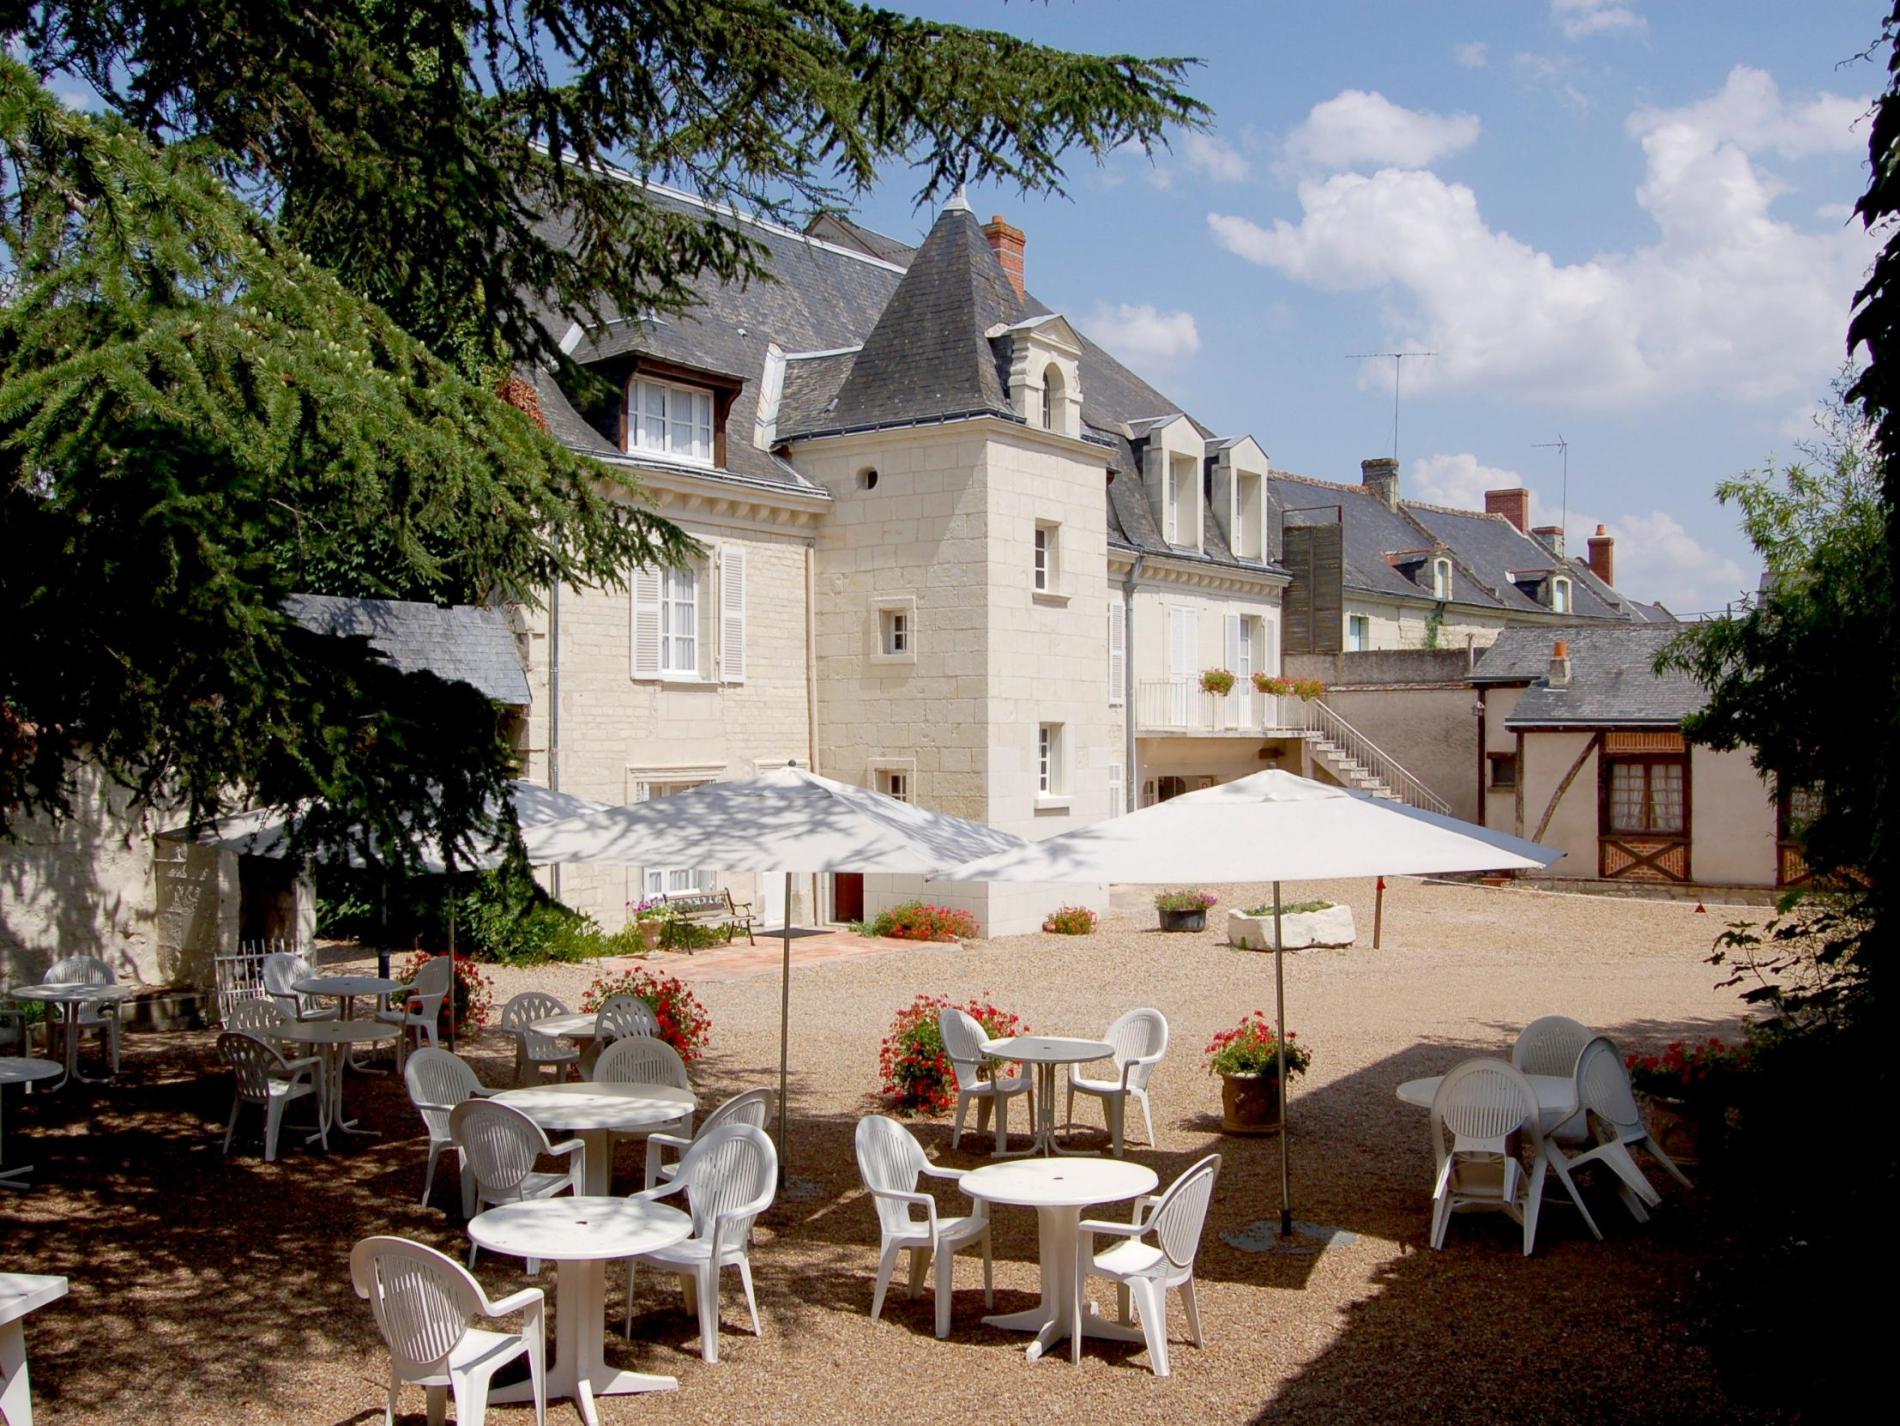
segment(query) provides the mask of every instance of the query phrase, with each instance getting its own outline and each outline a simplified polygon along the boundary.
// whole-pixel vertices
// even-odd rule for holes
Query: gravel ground
[[[1220,1136],[1217,1086],[1199,1064],[1208,1037],[1272,998],[1271,958],[1223,945],[1217,910],[1205,935],[1161,935],[1141,893],[1122,894],[1093,938],[1020,937],[804,969],[793,978],[792,1172],[810,1193],[781,1200],[762,1220],[754,1257],[766,1334],[752,1338],[735,1287],[726,1295],[720,1364],[704,1366],[675,1293],[643,1274],[632,1344],[609,1338],[610,1362],[679,1376],[677,1395],[604,1400],[604,1422],[884,1422],[918,1417],[1023,1422],[1752,1420],[1747,1404],[1726,1400],[1681,1322],[1699,1251],[1693,1198],[1657,1175],[1666,1206],[1639,1228],[1600,1181],[1586,1188],[1608,1240],[1593,1243],[1572,1211],[1552,1204],[1529,1261],[1501,1215],[1461,1218],[1441,1254],[1424,1245],[1431,1166],[1423,1112],[1397,1103],[1392,1087],[1478,1052],[1505,1053],[1516,1029],[1540,1013],[1563,1011],[1636,1048],[1733,1028],[1739,1003],[1700,959],[1726,919],[1764,913],[1394,881],[1386,898],[1385,949],[1308,952],[1286,960],[1288,1020],[1316,1057],[1292,1100],[1295,1213],[1353,1235],[1314,1256],[1244,1254],[1218,1236],[1277,1210],[1277,1141]],[[426,1143],[394,1077],[352,1077],[349,1108],[383,1134],[327,1155],[294,1147],[266,1166],[254,1127],[224,1160],[217,1147],[229,1099],[208,1034],[128,1036],[126,1073],[117,1085],[7,1098],[8,1163],[37,1162],[35,1191],[0,1199],[7,1268],[70,1275],[72,1295],[27,1322],[34,1390],[44,1422],[366,1422],[379,1419],[387,1358],[348,1282],[347,1253],[359,1236],[396,1232],[462,1254],[450,1161],[427,1208],[417,1205]],[[878,1041],[898,1007],[921,991],[990,996],[1044,1032],[1095,1033],[1124,1008],[1149,1003],[1167,1013],[1174,1039],[1153,1086],[1161,1150],[1131,1149],[1166,1180],[1207,1151],[1226,1156],[1198,1268],[1206,1347],[1189,1346],[1178,1302],[1171,1303],[1174,1376],[1154,1379],[1140,1346],[1091,1342],[1081,1365],[1023,1360],[1024,1336],[983,1327],[979,1268],[962,1258],[951,1339],[933,1338],[929,1297],[894,1297],[880,1325],[867,1320],[878,1236],[850,1154],[854,1122],[872,1107]],[[715,1023],[701,1103],[775,1079],[778,981],[770,975],[700,988]],[[996,1223],[997,1311],[1031,1307],[1038,1289],[1033,1213],[1001,1208]],[[576,1001],[591,972],[555,967],[497,974],[497,1000],[535,984]],[[1288,885],[1288,900],[1324,895],[1351,902],[1369,946],[1369,885]],[[488,1034],[467,1051],[489,1083],[508,1074],[507,1044]],[[933,1157],[971,1167],[982,1157],[949,1153],[946,1121],[914,1124]],[[523,1282],[518,1264],[484,1255],[478,1275],[497,1294]],[[1264,888],[1221,887],[1223,908],[1262,900]],[[623,1149],[619,1181],[632,1183],[639,1151]],[[407,1420],[422,1421],[422,1393],[406,1392]],[[494,1409],[492,1421],[531,1421],[527,1409]]]

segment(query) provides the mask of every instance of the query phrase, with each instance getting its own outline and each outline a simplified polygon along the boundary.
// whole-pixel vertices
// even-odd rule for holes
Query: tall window
[[[910,650],[909,612],[902,609],[886,609],[881,611],[882,640],[882,653],[892,656],[904,655]]]
[[[1571,582],[1567,579],[1557,578],[1553,580],[1552,597],[1552,607],[1555,613],[1571,613]]]
[[[1439,558],[1433,560],[1432,566],[1433,574],[1433,598],[1440,600],[1449,600],[1452,594],[1452,565],[1449,559]]]
[[[718,884],[717,869],[662,867],[643,868],[642,884],[644,897],[653,897],[715,890]],[[704,784],[706,779],[660,781],[641,780],[635,784],[635,801],[645,801],[685,791]]]
[[[1039,523],[1035,526],[1033,538],[1033,588],[1038,592],[1052,592],[1057,589],[1059,578],[1059,525]]]
[[[1174,545],[1180,544],[1181,508],[1181,484],[1174,460],[1168,459],[1164,479],[1164,537],[1167,543]]]
[[[1038,727],[1038,794],[1044,797],[1058,797],[1067,790],[1063,765],[1063,726],[1058,723],[1043,723]]]
[[[678,459],[708,464],[713,461],[713,398],[707,391],[639,378],[631,384],[629,394],[628,448],[665,455]]]
[[[1350,615],[1347,622],[1347,643],[1349,651],[1365,651],[1370,649],[1370,625],[1369,616],[1361,615]]]
[[[1041,424],[1044,430],[1059,431],[1063,428],[1062,405],[1065,395],[1065,388],[1060,368],[1052,363],[1044,371],[1041,404]]]
[[[660,668],[661,673],[697,676],[699,671],[697,620],[698,584],[696,571],[692,567],[661,570],[659,582]]]
[[[1605,811],[1609,831],[1617,833],[1663,835],[1680,835],[1686,832],[1686,802],[1688,762],[1684,756],[1610,759],[1606,761]]]

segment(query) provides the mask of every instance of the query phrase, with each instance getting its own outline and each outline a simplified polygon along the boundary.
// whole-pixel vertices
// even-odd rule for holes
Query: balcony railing
[[[1197,678],[1142,680],[1136,684],[1136,725],[1138,733],[1255,734],[1305,726],[1297,710],[1285,706],[1298,703],[1298,699],[1271,697],[1242,682],[1225,696],[1202,692]]]

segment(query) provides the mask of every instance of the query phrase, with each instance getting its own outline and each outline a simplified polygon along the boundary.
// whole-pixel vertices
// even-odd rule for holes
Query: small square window
[[[881,612],[882,651],[888,656],[900,656],[909,652],[910,629],[908,612],[900,609],[886,609]]]
[[[908,803],[911,799],[911,773],[906,769],[889,768],[879,770],[877,774],[878,791],[896,800]]]
[[[878,597],[871,602],[867,635],[867,655],[873,664],[914,664],[917,658],[917,617],[914,596]]]
[[[1033,589],[1039,593],[1052,593],[1058,589],[1060,576],[1060,527],[1056,524],[1038,522],[1033,531]]]
[[[1517,785],[1517,758],[1515,753],[1490,753],[1488,758],[1490,773],[1489,788],[1499,790],[1514,789]]]

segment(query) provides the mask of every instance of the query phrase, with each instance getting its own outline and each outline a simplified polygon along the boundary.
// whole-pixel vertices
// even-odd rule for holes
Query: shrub
[[[689,1066],[702,1057],[710,1037],[711,1023],[707,1011],[691,990],[675,977],[660,976],[642,967],[615,975],[596,977],[582,997],[579,1009],[584,1013],[596,1012],[607,999],[617,995],[632,995],[645,1002],[654,1014],[659,1026],[659,1037],[675,1049]]]
[[[870,933],[879,937],[931,942],[949,942],[975,938],[981,933],[972,913],[956,908],[931,905],[916,900],[886,909],[870,922]]]
[[[604,939],[595,920],[550,897],[520,862],[478,874],[472,889],[457,902],[470,953],[478,957],[511,965],[532,965],[555,961],[575,962],[605,953]]]
[[[1256,1010],[1242,1020],[1235,1029],[1216,1033],[1204,1051],[1210,1073],[1232,1075],[1269,1075],[1277,1073],[1283,1058],[1288,1081],[1310,1068],[1311,1053],[1296,1043],[1297,1034],[1289,1031],[1284,1048],[1284,1055],[1273,1025],[1268,1022],[1263,1011]]]
[[[1156,894],[1153,903],[1156,909],[1163,912],[1184,912],[1203,911],[1217,904],[1218,898],[1212,893],[1195,888],[1167,890]]]
[[[479,1027],[487,1023],[493,1000],[493,981],[475,962],[457,954],[455,961],[455,977],[451,995],[444,997],[438,1022],[438,1034],[445,1034]],[[405,985],[412,984],[422,967],[438,956],[428,952],[419,952],[399,969],[395,978]]]
[[[1336,904],[1325,900],[1312,900],[1281,905],[1281,913],[1283,917],[1298,914],[1310,913],[1330,909]],[[1274,913],[1271,902],[1246,909],[1243,914],[1251,916],[1270,916]]]
[[[955,1108],[957,1081],[942,1040],[938,1022],[939,1013],[953,1004],[947,997],[919,994],[894,1020],[889,1034],[881,1041],[879,1059],[881,1094],[891,1109],[900,1114],[939,1113]],[[973,1017],[991,1039],[1026,1034],[1027,1028],[1018,1016],[982,1000],[974,999],[958,1007]],[[986,1077],[990,1077],[1003,1061],[985,1060]]]
[[[1633,1088],[1659,1098],[1724,1102],[1732,1095],[1744,1071],[1748,1070],[1752,1057],[1748,1045],[1732,1046],[1715,1037],[1699,1043],[1671,1042],[1660,1055],[1628,1054],[1626,1063]]]
[[[1091,935],[1098,927],[1098,918],[1092,910],[1079,906],[1068,906],[1060,908],[1044,921],[1042,929],[1046,932],[1064,935]]]
[[[1200,687],[1203,692],[1218,695],[1225,695],[1231,692],[1236,683],[1236,675],[1226,669],[1207,669],[1200,674]]]

